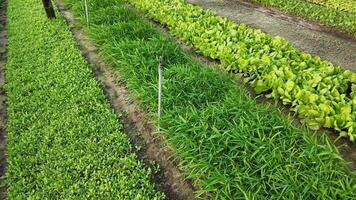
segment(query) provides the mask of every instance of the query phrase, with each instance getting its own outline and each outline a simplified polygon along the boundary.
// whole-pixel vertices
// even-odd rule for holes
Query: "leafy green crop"
[[[356,1],[352,0],[305,0],[307,1],[318,4],[338,10],[343,11],[345,11],[351,13],[356,14]]]
[[[292,106],[292,110],[298,113],[302,121],[314,130],[322,127],[333,128],[340,132],[340,135],[354,141],[356,136],[356,75],[350,71],[334,66],[328,61],[323,61],[318,57],[313,57],[294,48],[284,39],[280,37],[273,37],[258,30],[253,29],[243,24],[237,24],[225,18],[220,17],[210,11],[206,11],[199,7],[188,4],[181,0],[166,1],[162,0],[128,0],[139,9],[146,12],[151,17],[165,25],[177,36],[189,45],[193,46],[201,53],[214,59],[219,59],[226,70],[241,74],[246,82],[255,88],[256,93],[267,93],[269,97],[282,100],[283,104]]]
[[[6,90],[8,98],[8,113],[9,119],[7,129],[8,133],[7,144],[8,167],[7,174],[8,199],[130,199],[141,200],[164,199],[164,194],[156,192],[150,180],[151,170],[144,167],[142,163],[138,161],[132,150],[128,137],[119,130],[122,128],[104,95],[101,87],[92,76],[92,70],[86,63],[75,43],[71,33],[62,18],[51,20],[46,19],[41,1],[33,0],[9,0],[8,11],[9,44],[8,61],[6,68]]]
[[[115,68],[125,79],[126,85],[140,104],[151,116],[155,116],[157,105],[157,66],[161,55],[164,60],[163,107],[160,125],[170,146],[179,157],[179,166],[193,182],[197,190],[197,196],[208,196],[214,199],[353,199],[356,194],[355,173],[350,173],[345,170],[345,165],[333,144],[323,137],[318,141],[306,130],[295,127],[291,121],[286,119],[276,109],[258,104],[234,81],[236,77],[201,63],[189,55],[173,42],[172,38],[164,36],[145,18],[123,0],[90,0],[90,27],[86,27],[82,4],[76,0],[65,0],[66,4],[80,20],[86,31],[97,45],[103,58]]]
[[[309,20],[316,21],[320,23],[349,33],[356,37],[356,20],[355,13],[347,13],[330,6],[327,7],[308,2],[309,0],[248,0],[260,4],[264,6],[277,8],[285,12],[297,15],[305,18]],[[322,1],[320,0],[310,0],[312,1]],[[352,2],[354,0],[344,0]]]

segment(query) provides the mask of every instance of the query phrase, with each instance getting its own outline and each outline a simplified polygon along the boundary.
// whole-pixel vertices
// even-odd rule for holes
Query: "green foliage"
[[[251,1],[260,4],[264,6],[277,8],[282,11],[300,16],[313,21],[316,21],[322,24],[336,28],[349,33],[356,37],[356,22],[355,11],[350,5],[354,7],[354,0],[249,0]],[[347,10],[352,12],[344,12],[345,8],[349,8]],[[322,5],[313,4],[317,2]],[[344,1],[346,3],[340,3]],[[311,3],[310,1],[315,2]]]
[[[6,68],[6,88],[8,99],[8,113],[9,119],[7,129],[8,133],[7,144],[8,167],[7,174],[8,199],[148,199],[164,199],[164,195],[155,191],[153,186],[150,182],[151,169],[145,169],[142,163],[138,161],[132,150],[128,137],[119,130],[122,128],[104,95],[101,87],[92,76],[91,67],[87,65],[63,19],[48,20],[45,16],[41,0],[10,0],[8,10],[9,43],[8,62]]]
[[[214,199],[353,199],[356,193],[355,175],[345,171],[345,164],[333,146],[323,136],[319,142],[306,131],[295,127],[290,121],[285,119],[277,110],[258,104],[246,94],[245,90],[241,89],[230,75],[197,62],[174,43],[172,38],[165,37],[122,0],[90,0],[90,7],[92,24],[86,30],[97,44],[103,57],[116,68],[125,79],[127,86],[134,94],[141,104],[151,115],[155,116],[157,105],[157,69],[160,55],[164,58],[163,109],[160,125],[168,141],[179,157],[180,166],[198,189],[197,196],[207,195]],[[75,0],[64,0],[85,26],[82,4]],[[171,14],[182,16],[172,8]],[[111,17],[110,24],[103,19]],[[152,2],[157,7],[162,6],[157,2]],[[130,16],[130,20],[126,20],[125,16]],[[245,58],[241,63],[249,62]],[[294,85],[290,82],[288,88]],[[193,26],[190,31],[195,32]],[[266,57],[264,62],[269,62]],[[112,16],[118,16],[115,20]]]
[[[307,0],[307,1],[315,3],[321,5],[338,10],[347,12],[351,13],[356,14],[356,1],[350,0]]]
[[[206,11],[199,7],[188,4],[181,0],[168,1],[160,0],[128,0],[139,9],[146,12],[152,18],[169,27],[173,34],[205,55],[214,59],[219,59],[224,67],[229,71],[240,73],[245,77],[244,81],[254,87],[257,93],[267,93],[269,97],[282,100],[283,104],[292,106],[293,110],[298,113],[301,120],[314,130],[323,127],[330,127],[339,131],[341,136],[345,136],[354,142],[356,135],[356,108],[353,103],[353,99],[349,93],[349,88],[355,84],[354,80],[356,75],[350,71],[345,71],[326,61],[321,61],[319,57],[313,57],[294,48],[284,39],[280,37],[273,37],[262,32],[251,28],[243,24],[236,24],[225,18],[220,17],[209,11]],[[325,110],[325,106],[331,109]]]

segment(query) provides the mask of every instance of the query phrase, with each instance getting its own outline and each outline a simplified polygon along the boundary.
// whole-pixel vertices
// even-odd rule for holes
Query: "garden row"
[[[44,13],[42,2],[35,0],[9,0],[8,11],[8,28],[9,33],[8,62],[6,68],[6,90],[8,98],[7,152],[8,160],[7,179],[8,199],[164,199],[164,195],[155,191],[150,181],[151,170],[144,167],[142,163],[138,161],[133,151],[127,136],[120,131],[122,127],[106,99],[101,86],[93,77],[91,67],[87,65],[63,19],[48,20]]]
[[[352,199],[356,194],[355,174],[346,171],[344,162],[326,138],[322,136],[319,142],[305,130],[297,128],[290,121],[285,119],[276,109],[257,104],[236,82],[235,77],[200,63],[186,53],[174,43],[173,39],[165,36],[123,0],[90,0],[90,27],[86,27],[82,3],[75,0],[65,0],[66,5],[74,12],[90,37],[97,45],[104,59],[114,67],[125,79],[128,89],[132,92],[133,96],[150,115],[156,116],[157,100],[157,68],[161,55],[164,61],[163,106],[160,124],[168,143],[174,150],[179,159],[179,166],[192,181],[197,190],[197,196],[215,199]],[[163,8],[159,2],[151,0],[152,5]],[[178,16],[182,13],[175,12],[173,4],[171,13]]]
[[[260,4],[267,7],[272,7],[291,14],[300,16],[309,20],[318,22],[320,23],[351,34],[351,35],[356,36],[356,24],[355,13],[347,12],[342,11],[334,8],[334,7],[319,5],[308,1],[302,0],[247,0],[249,1]]]
[[[352,142],[356,139],[356,74],[333,65],[327,61],[321,61],[319,57],[313,57],[309,54],[301,52],[281,37],[273,37],[258,30],[250,28],[244,24],[237,24],[225,18],[220,17],[211,12],[187,3],[183,0],[174,0],[170,1],[160,0],[128,0],[142,11],[146,12],[148,16],[167,26],[173,34],[195,48],[204,55],[221,61],[223,67],[244,77],[244,81],[250,84],[255,90],[257,94],[263,93],[272,98],[281,100],[284,104],[289,105],[299,116],[302,122],[306,123],[311,129],[319,129],[320,127],[333,128],[340,132],[341,136],[348,137]]]
[[[351,13],[356,14],[356,1],[350,0],[306,0],[310,2],[311,2],[328,7],[338,10],[347,12]]]

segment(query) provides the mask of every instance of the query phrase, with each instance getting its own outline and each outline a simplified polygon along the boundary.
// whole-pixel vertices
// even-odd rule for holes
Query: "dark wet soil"
[[[178,168],[177,161],[170,147],[166,145],[165,140],[162,133],[159,133],[145,112],[139,107],[138,103],[131,99],[130,92],[127,90],[125,80],[107,64],[102,61],[96,47],[88,38],[82,29],[78,26],[76,26],[74,17],[65,7],[62,1],[58,0],[57,3],[59,9],[69,25],[77,42],[79,47],[89,63],[93,66],[96,79],[104,85],[106,94],[116,112],[122,114],[120,120],[124,125],[124,131],[131,139],[133,146],[141,146],[136,151],[139,159],[148,166],[152,168],[152,161],[159,165],[160,171],[152,176],[152,181],[155,183],[157,190],[164,192],[169,199],[186,200],[195,199],[194,190],[192,185]]]
[[[254,6],[243,1],[237,0],[187,0],[188,2],[216,12],[220,16],[226,17],[238,23],[244,23],[254,28],[260,29],[269,34],[276,36],[281,36],[285,38],[298,49],[320,57],[344,68],[356,71],[356,40],[352,38],[346,38],[330,32],[326,32],[319,26],[296,17],[286,15],[273,10],[267,9],[262,7]]]
[[[6,14],[7,4],[6,0],[2,1],[0,0],[0,55],[0,199],[6,199],[6,195],[5,176],[7,163],[6,160],[6,102],[5,104],[6,99],[5,92],[3,88],[5,82],[4,75],[6,60],[7,42],[6,19]]]

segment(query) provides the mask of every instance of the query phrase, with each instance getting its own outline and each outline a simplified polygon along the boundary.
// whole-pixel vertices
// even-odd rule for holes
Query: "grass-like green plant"
[[[150,199],[164,199],[164,194],[156,192],[150,180],[151,170],[144,167],[134,154],[128,137],[120,131],[122,127],[104,95],[101,87],[93,77],[91,67],[87,65],[78,48],[68,27],[57,12],[58,19],[48,20],[45,15],[41,0],[9,0],[8,11],[9,33],[8,62],[6,68],[6,90],[8,99],[7,152],[8,164],[7,175],[8,199]]]
[[[105,60],[113,66],[125,79],[128,87],[144,109],[154,117],[156,112],[157,104],[157,66],[161,55],[164,61],[163,111],[160,126],[165,134],[167,141],[174,149],[180,159],[179,165],[198,189],[197,196],[206,195],[214,199],[351,199],[356,195],[355,174],[347,172],[344,161],[340,157],[335,148],[324,136],[318,141],[307,130],[295,127],[292,122],[284,117],[274,108],[258,104],[236,83],[235,77],[204,65],[188,55],[168,37],[164,36],[145,19],[122,0],[90,0],[91,25],[86,30],[90,37],[98,46]],[[64,0],[81,23],[85,26],[82,4],[75,0]],[[172,8],[172,14],[179,15],[179,13]]]

